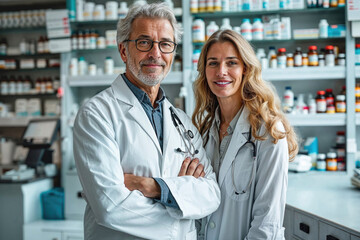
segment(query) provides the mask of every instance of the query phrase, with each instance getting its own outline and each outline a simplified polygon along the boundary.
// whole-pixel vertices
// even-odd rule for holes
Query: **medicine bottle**
[[[288,67],[294,67],[294,60],[293,55],[292,53],[289,53],[287,54],[286,67],[290,68]]]
[[[198,18],[193,21],[192,28],[192,38],[193,42],[204,42],[205,40],[205,24],[203,20]]]
[[[316,105],[317,113],[326,113],[327,106],[326,101],[325,95],[325,91],[317,91],[316,101]]]
[[[262,23],[260,18],[255,18],[252,26],[252,38],[255,40],[263,40],[264,36],[263,25],[263,23]]]
[[[319,23],[319,37],[322,38],[327,38],[328,36],[328,27],[329,25],[326,19],[321,19]]]
[[[307,53],[303,53],[302,56],[302,65],[303,67],[307,67],[309,65],[309,61],[308,54]]]
[[[270,68],[277,68],[277,64],[278,66],[277,61],[277,55],[272,55],[270,59]]]
[[[206,28],[206,40],[209,39],[209,38],[212,34],[218,30],[219,30],[219,26],[214,22],[216,21],[210,21],[209,25]]]
[[[334,152],[329,152],[327,153],[326,164],[326,170],[329,171],[336,171],[337,169],[337,164],[336,153]]]
[[[309,63],[308,65],[311,66],[316,66],[320,65],[318,63],[318,58],[317,47],[313,45],[314,46],[310,46],[309,49],[308,53]]]
[[[302,55],[301,48],[299,47],[297,47],[295,52],[294,55],[294,66],[297,67],[301,67],[302,65]]]
[[[331,114],[335,113],[335,105],[331,104],[329,105],[327,105],[326,112],[327,114]]]
[[[335,60],[334,47],[331,45],[327,45],[325,48],[325,65],[328,66],[335,66]]]
[[[109,56],[107,57],[106,57],[105,61],[105,65],[104,69],[105,71],[104,70],[105,74],[106,74],[110,75],[114,73],[114,63],[113,59]]]
[[[356,44],[355,47],[355,63],[356,65],[360,65],[360,44]]]
[[[9,93],[9,84],[8,80],[6,76],[3,76],[1,82],[1,95],[8,95]]]
[[[326,89],[326,93],[325,96],[327,105],[334,105],[335,103],[335,97],[333,93],[333,90],[331,88],[327,88],[329,89]]]
[[[250,23],[250,19],[246,18],[245,17],[242,21],[241,28],[241,34],[246,40],[251,41],[252,39],[252,24]]]
[[[325,55],[322,53],[321,52],[318,56],[319,67],[324,67],[325,65]]]
[[[338,0],[330,0],[330,7],[338,7]]]
[[[337,95],[336,98],[336,112],[339,113],[345,113],[346,111],[346,106],[345,95]]]
[[[339,53],[337,60],[337,65],[341,66],[345,66],[346,64],[345,53]]]
[[[317,162],[316,169],[319,171],[326,171],[326,155],[323,153],[319,153],[317,156]]]
[[[284,48],[280,48],[278,49],[277,60],[277,67],[280,68],[286,68],[287,57],[286,54],[286,49]]]

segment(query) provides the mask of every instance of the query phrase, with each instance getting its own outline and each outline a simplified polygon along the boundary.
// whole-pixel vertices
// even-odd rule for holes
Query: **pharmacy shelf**
[[[356,125],[359,126],[360,124],[360,113],[356,113],[355,116]]]
[[[355,76],[356,78],[360,78],[360,66],[356,66],[355,69]]]
[[[33,68],[25,69],[27,68],[23,69],[0,69],[0,73],[3,72],[33,72],[44,71],[59,70],[59,67],[50,67],[46,68]]]
[[[336,113],[334,114],[306,114],[308,115],[302,114],[286,114],[287,118],[292,126],[345,126],[346,124],[346,114],[342,113]],[[359,118],[360,120],[360,115]]]
[[[32,116],[34,117],[0,117],[0,127],[26,127],[28,124],[30,120],[36,120],[54,119],[58,119],[58,117],[36,116],[38,117]]]
[[[195,17],[204,18],[215,18],[234,17],[250,16],[252,17],[256,15],[271,14],[283,14],[304,13],[308,13],[312,14],[323,13],[335,14],[339,12],[343,12],[345,11],[345,7],[337,7],[335,8],[313,8],[293,9],[271,10],[263,11],[265,10],[257,11],[244,11],[228,12],[224,12],[202,13],[197,13],[191,14]]]
[[[44,26],[40,27],[35,27],[17,28],[0,28],[0,35],[5,35],[3,34],[9,33],[13,34],[14,33],[18,33],[23,34],[25,32],[46,32],[46,27]]]
[[[118,77],[118,74],[112,74],[114,75],[87,76],[89,75],[83,76],[69,76],[67,79],[68,83],[70,87],[84,87],[105,86],[110,86],[113,81]],[[170,72],[163,82],[161,83],[164,84],[182,84],[183,82],[182,76],[182,72]]]
[[[0,55],[0,59],[4,59],[19,58],[44,58],[59,57],[59,53],[46,53],[42,54],[38,53],[40,54],[26,54],[10,55]]]
[[[278,69],[263,69],[262,74],[263,72],[263,78],[268,81],[280,81],[303,80],[333,80],[342,79],[346,77],[346,72],[344,66],[336,66],[334,67],[306,67]]]

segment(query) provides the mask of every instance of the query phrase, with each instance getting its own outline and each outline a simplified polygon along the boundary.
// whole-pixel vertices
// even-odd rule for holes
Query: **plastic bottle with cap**
[[[245,17],[242,21],[241,28],[241,33],[244,38],[249,41],[253,40],[252,39],[252,26],[250,22],[250,19],[246,18]]]
[[[215,21],[210,21],[209,25],[206,28],[206,40],[209,39],[209,38],[212,34],[218,30],[219,30],[219,26],[217,25]]]
[[[292,90],[291,86],[286,86],[285,89],[283,101],[283,109],[285,113],[291,113],[293,109],[294,105],[294,94]]]
[[[262,23],[260,18],[255,18],[252,26],[252,38],[255,40],[263,40],[264,36],[263,25],[263,23]]]
[[[328,38],[328,27],[329,25],[326,19],[321,19],[319,23],[319,37],[322,38]]]
[[[227,29],[232,30],[232,26],[230,24],[230,19],[228,18],[223,18],[222,20],[222,24],[220,28],[221,30],[225,30]]]

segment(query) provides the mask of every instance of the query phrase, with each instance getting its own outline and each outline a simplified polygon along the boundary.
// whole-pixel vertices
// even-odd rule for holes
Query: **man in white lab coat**
[[[170,70],[180,36],[180,31],[173,13],[165,4],[149,4],[133,6],[126,17],[118,23],[117,40],[121,57],[126,65],[126,73],[118,76],[111,86],[88,101],[79,111],[74,126],[74,156],[87,205],[84,218],[85,239],[182,239],[196,239],[195,219],[205,217],[216,210],[220,202],[220,191],[215,179],[215,175],[203,149],[201,137],[189,118],[185,113],[177,109],[170,110],[171,104],[165,97],[164,91],[160,88],[160,84]],[[183,134],[189,130],[193,132],[193,139]],[[175,128],[176,124],[185,126],[179,131]],[[193,144],[193,148],[188,149],[189,143]]]

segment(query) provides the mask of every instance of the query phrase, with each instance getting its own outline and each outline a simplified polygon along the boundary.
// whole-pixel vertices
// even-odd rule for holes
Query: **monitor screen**
[[[35,121],[30,121],[27,127],[23,136],[23,141],[29,143],[36,145],[39,144],[51,144],[53,140],[56,129],[57,131],[58,124],[58,120],[56,119],[52,119],[50,120],[43,120],[39,121],[33,120]]]

